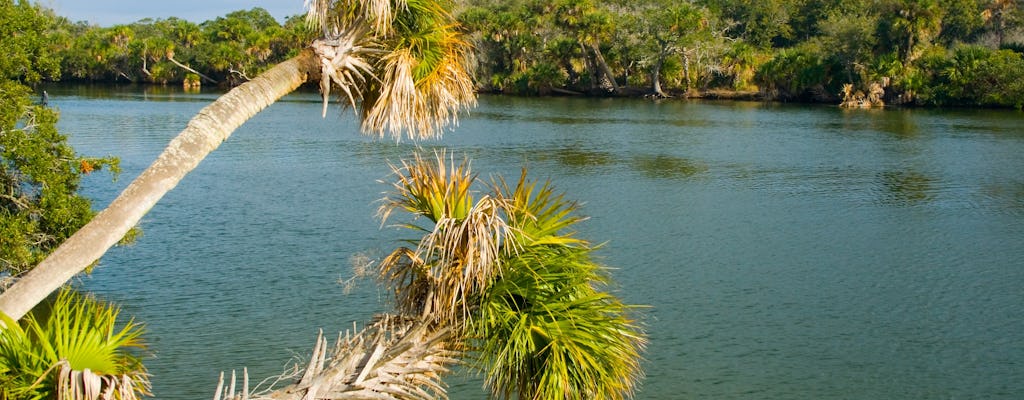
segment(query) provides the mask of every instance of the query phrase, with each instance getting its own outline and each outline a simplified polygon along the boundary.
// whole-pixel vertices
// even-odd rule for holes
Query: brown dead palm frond
[[[348,25],[358,19],[368,21],[371,29],[386,36],[392,32],[392,25],[397,12],[407,8],[406,1],[402,0],[305,0],[305,7],[307,11],[306,19],[308,27],[322,29],[325,33],[334,27]]]
[[[300,379],[295,383],[283,388],[262,393],[228,393],[225,399],[281,400],[316,399],[320,400],[343,399],[397,399],[406,400],[447,398],[446,390],[441,379],[457,361],[456,354],[449,345],[450,331],[446,329],[434,330],[424,323],[398,316],[383,315],[372,324],[354,335],[348,333],[339,338],[333,349],[329,349],[322,332],[318,336],[311,358]],[[220,400],[220,385],[216,399]],[[233,378],[230,387],[236,386]]]
[[[323,116],[326,116],[328,102],[332,84],[336,84],[343,92],[348,103],[353,109],[357,109],[357,103],[364,97],[361,88],[370,80],[375,79],[369,59],[380,52],[373,40],[368,34],[365,24],[356,23],[330,36],[316,40],[311,46],[318,56],[321,63],[320,69],[321,77],[320,88],[323,99]]]
[[[499,274],[499,261],[501,253],[508,250],[502,243],[510,243],[511,232],[502,216],[503,204],[500,199],[487,196],[478,201],[464,219],[445,218],[438,222],[431,233],[423,237],[416,251],[419,258],[429,261],[428,277],[433,284],[423,312],[425,318],[432,318],[435,322],[459,326],[469,319],[472,306],[470,301],[489,285]]]
[[[399,138],[405,130],[419,138],[437,137],[449,126],[458,125],[458,112],[475,105],[476,101],[472,78],[467,70],[469,45],[461,39],[451,27],[443,27],[421,38],[402,43],[401,47],[393,49],[381,58],[379,70],[380,88],[374,92],[375,98],[368,98],[369,105],[364,105],[363,128],[365,132],[377,132],[380,137],[386,134]]]
[[[439,323],[459,325],[468,318],[470,311],[469,299],[479,294],[497,275],[499,260],[503,252],[514,251],[511,231],[503,217],[510,204],[506,199],[486,195],[476,201],[471,187],[476,180],[467,160],[457,164],[442,151],[435,153],[431,161],[416,153],[412,161],[402,161],[402,167],[392,167],[397,179],[393,186],[395,191],[383,201],[379,214],[385,221],[393,209],[402,209],[417,217],[424,216],[432,222],[432,226],[422,227],[410,223],[405,226],[427,232],[417,243],[414,251],[401,247],[381,263],[381,276],[395,291],[400,310],[408,315],[427,318]]]
[[[379,271],[379,276],[382,281],[387,282],[387,286],[393,290],[395,295],[397,312],[401,315],[413,316],[423,314],[424,310],[430,308],[427,304],[435,282],[431,279],[429,269],[412,249],[405,247],[399,247],[380,262]]]

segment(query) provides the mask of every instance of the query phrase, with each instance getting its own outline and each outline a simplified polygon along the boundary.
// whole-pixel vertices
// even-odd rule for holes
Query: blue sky
[[[102,26],[131,23],[144,18],[159,18],[178,17],[198,23],[221,16],[233,11],[262,7],[282,23],[285,17],[303,13],[303,0],[98,0],[35,0],[36,3],[55,10],[57,14],[66,17],[72,21],[85,21]]]

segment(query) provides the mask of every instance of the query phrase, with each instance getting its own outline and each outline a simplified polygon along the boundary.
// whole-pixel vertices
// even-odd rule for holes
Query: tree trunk
[[[686,91],[690,90],[692,86],[691,76],[690,69],[690,50],[684,47],[682,50],[683,71],[684,79],[684,87]]]
[[[907,35],[906,47],[905,66],[909,67],[913,60],[914,59],[913,54],[913,48],[915,44],[914,31]]]
[[[663,91],[662,87],[660,83],[660,75],[662,66],[664,61],[664,56],[660,54],[658,58],[653,66],[651,79],[652,79],[654,95],[658,97],[664,98],[668,97]]]
[[[586,46],[594,56],[594,60],[599,68],[599,72],[598,76],[602,78],[602,88],[615,93],[619,92],[619,88],[615,80],[614,75],[603,56],[597,43],[588,43]]]
[[[188,71],[196,74],[202,78],[213,84],[217,84],[217,82],[211,78],[175,60],[171,55],[166,58],[177,66]]]
[[[199,112],[176,138],[172,140],[157,160],[144,171],[104,210],[95,216],[90,222],[69,238],[41,263],[22,277],[11,287],[0,295],[0,312],[17,321],[55,290],[101,257],[109,248],[115,244],[169,191],[206,156],[228,138],[233,131],[253,116],[311,78],[319,78],[319,59],[312,49],[305,49],[297,56],[276,66],[253,80],[233,89]]]

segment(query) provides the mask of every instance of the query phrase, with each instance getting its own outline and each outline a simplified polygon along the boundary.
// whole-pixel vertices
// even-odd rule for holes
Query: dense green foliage
[[[61,46],[59,53],[62,63],[62,80],[164,83],[189,81],[198,83],[200,79],[208,79],[206,83],[222,83],[235,84],[246,81],[305,47],[312,39],[301,18],[291,18],[282,26],[263,8],[254,8],[247,11],[239,11],[199,24],[177,18],[159,19],[145,19],[131,24],[100,28],[83,22],[73,23],[64,18],[58,18],[51,34]]]
[[[1019,71],[1024,65],[1021,53],[1002,49],[1020,48],[1024,18],[1021,5],[1013,0],[787,0],[753,1],[746,0],[640,1],[610,0],[519,0],[515,1],[469,0],[459,15],[475,37],[479,61],[478,80],[483,89],[515,93],[545,93],[557,88],[601,93],[594,81],[601,76],[600,61],[605,61],[617,82],[657,95],[690,90],[755,90],[772,99],[838,102],[845,84],[856,90],[882,89],[886,102],[908,104],[952,104],[1020,107]],[[967,56],[979,65],[963,67]]]
[[[103,168],[117,171],[117,160],[112,158],[91,158],[77,155],[56,128],[57,111],[31,102],[34,97],[30,88],[25,86],[59,74],[57,59],[50,57],[47,35],[54,19],[42,10],[20,2],[16,4],[9,0],[0,0],[0,36],[5,38],[0,44],[0,101],[0,239],[0,275],[16,275],[34,266],[54,248],[88,221],[93,215],[89,200],[76,194],[82,176]]]

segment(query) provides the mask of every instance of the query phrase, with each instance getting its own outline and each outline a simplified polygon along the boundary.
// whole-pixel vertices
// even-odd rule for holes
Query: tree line
[[[677,97],[743,95],[773,100],[827,102],[856,100],[915,105],[964,105],[1020,108],[1024,103],[1024,11],[1017,0],[605,0],[461,0],[452,11],[474,45],[475,83],[479,91],[524,95],[571,94]],[[72,21],[48,11],[50,54],[58,65],[45,78],[50,80],[238,85],[273,65],[292,56],[316,35],[303,25],[301,16],[290,17],[282,24],[260,7],[197,23],[176,18],[139,20],[135,23],[103,27]]]
[[[756,92],[762,98],[789,101],[839,102],[861,95],[896,104],[1000,106],[1020,108],[1024,102],[1024,68],[1022,30],[1024,12],[1016,0],[605,0],[515,0],[467,0],[458,17],[473,35],[478,61],[477,81],[481,88],[500,92],[542,94],[567,90],[591,93],[629,94],[630,90],[656,96],[707,95],[722,91]]]

